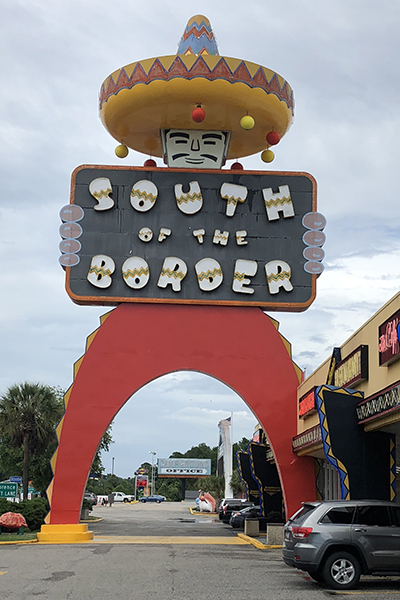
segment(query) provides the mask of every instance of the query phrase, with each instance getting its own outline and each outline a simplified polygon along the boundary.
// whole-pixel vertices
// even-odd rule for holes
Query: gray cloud
[[[318,182],[318,207],[327,218],[326,269],[317,282],[317,300],[305,314],[273,314],[280,323],[280,331],[292,343],[293,359],[309,373],[399,289],[400,232],[398,146],[400,87],[396,76],[400,42],[398,32],[400,5],[388,0],[379,3],[339,0],[333,4],[319,1],[289,0],[284,6],[270,0],[250,0],[245,7],[236,0],[216,2],[204,0],[200,9],[211,19],[222,55],[245,58],[277,71],[293,85],[296,101],[296,120],[291,130],[276,148],[276,161],[267,167],[257,156],[241,160],[246,169],[311,172]],[[143,58],[174,53],[190,13],[184,0],[150,0],[142,11],[127,0],[112,5],[105,0],[54,0],[18,1],[2,6],[2,35],[0,39],[2,90],[0,103],[0,260],[2,265],[0,283],[0,393],[14,382],[38,380],[67,388],[72,381],[73,363],[84,353],[86,337],[99,326],[99,316],[107,310],[103,307],[76,307],[64,293],[64,273],[58,264],[59,210],[69,201],[70,174],[79,164],[141,164],[148,157],[132,152],[124,163],[113,155],[115,144],[98,119],[98,91],[103,80],[117,68]],[[164,455],[202,441],[215,445],[219,439],[216,425],[223,411],[243,413],[233,429],[250,437],[254,421],[243,402],[219,382],[199,375],[183,373],[155,381],[128,402],[117,417],[114,430],[119,443],[112,448],[118,474],[130,474],[148,455],[150,448]],[[139,398],[151,408],[151,421],[141,412]]]

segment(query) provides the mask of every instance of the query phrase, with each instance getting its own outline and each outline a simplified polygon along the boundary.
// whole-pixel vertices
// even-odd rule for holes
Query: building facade
[[[317,496],[324,499],[369,497],[396,501],[400,482],[400,292],[382,307],[339,348],[334,348],[331,356],[322,364],[299,386],[297,402],[298,416],[298,434],[292,439],[293,451],[299,456],[311,456],[314,461]]]

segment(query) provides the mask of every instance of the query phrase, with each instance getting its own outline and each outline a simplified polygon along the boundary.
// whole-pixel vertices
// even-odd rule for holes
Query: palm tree
[[[11,386],[0,398],[0,437],[6,437],[14,448],[23,447],[23,473],[22,477],[24,498],[28,498],[28,480],[30,459],[32,455],[37,455],[44,451],[50,443],[55,441],[55,427],[62,416],[64,411],[63,401],[58,390],[42,384],[25,382]]]

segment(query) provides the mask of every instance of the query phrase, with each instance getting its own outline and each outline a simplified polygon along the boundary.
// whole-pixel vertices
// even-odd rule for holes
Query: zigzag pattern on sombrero
[[[278,140],[287,132],[293,120],[294,104],[293,91],[285,79],[275,72],[258,64],[235,58],[220,56],[209,20],[200,14],[189,20],[178,47],[178,54],[137,61],[119,69],[106,78],[101,87],[99,99],[101,120],[108,131],[119,143],[145,154],[162,157],[163,153],[160,134],[161,129],[203,130],[230,131],[231,135],[227,158],[237,158],[250,155],[268,148],[273,144],[266,141],[266,136],[271,132],[276,133]],[[206,116],[200,124],[192,119],[192,110],[200,104]],[[250,115],[256,123],[249,132],[240,123],[242,116]]]
[[[201,15],[196,15],[189,20],[179,44],[177,54],[179,55],[194,54],[201,55],[205,54],[212,55],[219,55],[218,48],[209,20]]]
[[[200,57],[189,52],[185,55],[169,56],[138,61],[122,68],[108,77],[102,85],[99,96],[100,111],[103,104],[112,95],[116,94],[123,89],[130,89],[139,83],[148,84],[157,80],[169,81],[177,77],[185,78],[189,80],[198,77],[202,77],[211,81],[220,79],[234,83],[240,82],[252,88],[260,88],[269,93],[275,94],[279,99],[284,101],[290,109],[294,111],[294,97],[293,92],[287,81],[273,71],[248,61],[218,56],[218,61],[215,65],[215,56],[209,56],[202,52]]]

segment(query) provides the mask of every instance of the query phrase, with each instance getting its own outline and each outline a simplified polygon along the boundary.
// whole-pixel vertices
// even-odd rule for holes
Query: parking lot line
[[[240,538],[234,537],[187,536],[103,536],[99,537],[95,537],[90,543],[106,543],[117,544],[122,543],[127,544],[179,544],[202,545],[248,545],[249,542]]]

